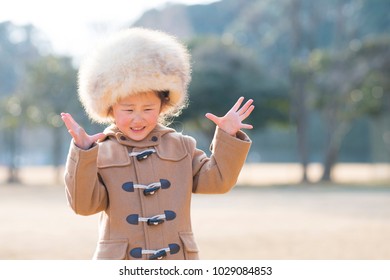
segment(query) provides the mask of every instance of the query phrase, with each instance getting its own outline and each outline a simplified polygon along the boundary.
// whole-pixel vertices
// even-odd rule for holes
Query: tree
[[[7,164],[8,170],[8,177],[7,181],[10,183],[15,183],[19,182],[18,169],[19,164],[17,154],[18,156],[18,149],[20,149],[20,127],[22,120],[22,101],[16,93],[15,95],[4,98],[0,104],[1,117],[0,122],[0,130],[2,134],[7,152],[8,150],[8,155],[5,159]]]
[[[24,101],[21,96],[23,82],[26,77],[26,65],[37,59],[40,55],[36,42],[40,42],[37,31],[32,25],[17,26],[9,22],[0,23],[0,84],[0,133],[3,137],[2,154],[9,173],[8,182],[18,182],[18,151],[20,151],[20,131],[25,123],[24,105]]]
[[[366,38],[390,33],[390,20],[388,13],[390,6],[390,0],[322,0],[318,1],[306,0],[260,0],[246,1],[224,0],[209,5],[181,7],[185,20],[183,24],[190,33],[185,36],[212,34],[219,36],[225,44],[232,43],[238,46],[244,47],[253,54],[251,60],[259,63],[259,67],[274,84],[282,83],[288,90],[291,103],[291,124],[297,128],[298,153],[304,170],[312,158],[310,152],[310,138],[315,132],[311,131],[309,126],[311,117],[315,111],[310,105],[314,95],[311,87],[306,87],[306,83],[312,78],[310,69],[305,69],[309,64],[310,54],[317,49],[335,53],[343,52],[347,49],[356,50],[361,46],[361,42]],[[176,24],[172,30],[169,25],[164,24],[164,19],[168,19],[172,24],[172,17],[168,8],[150,14],[147,21],[138,22],[143,25],[155,27],[164,26],[166,31],[174,32],[180,24]],[[195,82],[207,77],[199,76],[194,76]],[[205,22],[204,16],[190,16],[209,14]],[[308,180],[304,171],[303,180]]]
[[[205,119],[204,114],[207,112],[212,112],[217,115],[222,115],[226,113],[236,101],[241,96],[254,99],[255,110],[248,121],[258,128],[273,122],[286,123],[288,114],[288,101],[286,93],[286,89],[283,85],[267,79],[266,74],[262,71],[257,63],[253,58],[249,50],[232,45],[224,44],[219,38],[213,37],[201,38],[194,41],[190,44],[194,61],[192,79],[189,90],[190,94],[190,106],[183,114],[181,119],[184,121],[189,121],[206,130],[211,134],[214,128],[212,124]]]
[[[64,125],[60,117],[60,113],[66,111],[82,111],[75,108],[80,107],[76,96],[77,88],[77,73],[73,65],[70,57],[48,55],[43,57],[39,60],[28,67],[28,78],[26,82],[26,87],[24,93],[24,98],[27,104],[26,109],[26,113],[31,123],[42,126],[47,127],[51,132],[53,144],[51,153],[53,166],[57,167],[57,182],[60,174],[58,167],[63,163],[62,153],[65,142],[64,131],[59,129]]]
[[[316,49],[320,49],[336,53],[343,52],[348,48],[353,49],[359,48],[363,37],[375,34],[388,33],[390,28],[389,18],[386,13],[390,7],[390,2],[386,0],[363,1],[345,0],[313,1],[309,0],[284,0],[278,1],[262,0],[260,1],[250,1],[244,10],[236,17],[236,21],[229,26],[229,30],[225,31],[238,41],[244,42],[247,47],[253,47],[257,50],[260,63],[269,67],[269,72],[281,76],[288,77],[289,90],[291,103],[291,118],[297,129],[297,138],[299,159],[303,168],[302,181],[308,181],[306,169],[310,159],[308,135],[310,131],[308,125],[312,110],[310,106],[313,88],[305,86],[312,77],[312,72],[308,69],[309,61],[309,54]]]
[[[292,68],[293,62],[289,70],[290,90],[291,104],[292,102],[291,110],[291,114],[297,128],[298,152],[300,162],[302,166],[302,177],[301,181],[305,183],[308,182],[307,170],[309,161],[308,142],[308,110],[307,93],[304,89],[304,85],[309,77],[303,73],[305,72]],[[310,49],[314,46],[307,46],[305,40],[308,36],[304,36],[305,31],[302,23],[301,22],[302,4],[303,4],[301,0],[291,0],[287,7],[291,25],[291,48],[292,56],[296,59],[306,59],[301,57],[301,51],[306,48]]]
[[[390,38],[386,37],[382,38],[380,37],[375,39],[364,42],[360,48],[355,50],[348,50],[343,53],[339,53],[333,54],[329,52],[321,51],[317,51],[313,52],[307,65],[306,66],[313,78],[307,85],[315,95],[315,106],[321,111],[324,121],[326,134],[324,160],[323,162],[324,170],[321,181],[331,181],[331,172],[333,167],[337,161],[340,148],[342,142],[352,125],[354,121],[362,117],[367,116],[375,117],[390,109],[390,84],[388,78],[390,74],[389,68],[390,62]]]

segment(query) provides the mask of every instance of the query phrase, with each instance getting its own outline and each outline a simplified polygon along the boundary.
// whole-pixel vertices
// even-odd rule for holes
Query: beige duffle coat
[[[194,239],[191,224],[190,213],[191,193],[215,194],[228,192],[235,184],[250,147],[251,142],[247,135],[240,131],[235,138],[217,128],[212,145],[212,154],[210,158],[202,151],[196,148],[196,141],[191,137],[182,135],[169,128],[158,125],[147,138],[139,142],[129,139],[113,126],[105,130],[107,138],[88,150],[81,150],[71,143],[66,166],[65,178],[67,199],[71,207],[77,214],[90,215],[101,212],[99,227],[99,239],[93,259],[198,259],[198,248]]]

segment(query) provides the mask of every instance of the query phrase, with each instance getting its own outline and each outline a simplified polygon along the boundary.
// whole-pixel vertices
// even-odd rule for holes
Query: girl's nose
[[[143,119],[141,114],[140,113],[136,113],[133,115],[132,122],[136,123],[137,122],[143,121],[141,120]]]

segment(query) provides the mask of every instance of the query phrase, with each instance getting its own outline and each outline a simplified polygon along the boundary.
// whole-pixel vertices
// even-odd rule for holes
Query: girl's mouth
[[[132,131],[135,132],[139,132],[144,130],[146,128],[144,127],[139,127],[135,128],[131,128]]]

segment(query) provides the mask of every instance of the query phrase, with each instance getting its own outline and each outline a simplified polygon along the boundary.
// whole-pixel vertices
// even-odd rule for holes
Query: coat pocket
[[[122,260],[126,259],[127,253],[128,244],[128,240],[126,239],[120,239],[116,240],[101,240],[99,241],[94,255],[94,259],[101,260]]]
[[[186,260],[198,260],[199,258],[199,250],[196,243],[192,232],[180,232],[179,235],[181,240],[183,244],[183,248],[184,256]]]

